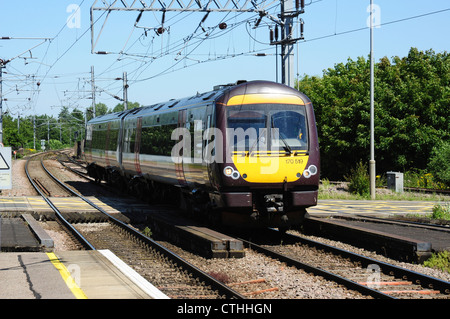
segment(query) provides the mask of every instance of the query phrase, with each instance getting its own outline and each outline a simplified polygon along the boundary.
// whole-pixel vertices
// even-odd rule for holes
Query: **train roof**
[[[235,94],[249,94],[270,92],[273,93],[275,86],[277,91],[293,94],[302,94],[298,91],[287,86],[267,81],[253,81],[249,82],[245,81],[237,81],[239,82],[228,84],[215,86],[213,90],[205,93],[197,93],[196,95],[179,99],[172,99],[168,101],[151,105],[109,114],[102,115],[92,119],[88,122],[92,124],[119,120],[125,117],[130,118],[143,116],[148,114],[163,113],[166,111],[183,107],[205,104],[211,101],[215,100],[228,91],[233,90]]]
[[[157,111],[162,112],[175,108],[182,107],[186,107],[192,105],[196,105],[203,104],[215,99],[222,94],[227,89],[241,83],[239,82],[237,83],[222,85],[215,86],[213,90],[208,92],[201,93],[197,93],[196,95],[179,99],[172,99],[168,101],[164,102],[123,111],[119,112],[102,115],[94,118],[89,121],[90,124],[107,122],[115,120],[119,120],[125,116],[128,118],[137,117],[141,116],[145,114],[157,112]]]
[[[197,105],[205,104],[209,102],[214,100],[223,93],[223,89],[201,93],[197,93],[196,95],[179,99],[172,99],[168,101],[138,108],[132,110],[127,114],[127,118],[137,117],[141,116],[145,114],[159,112],[157,113],[162,113],[169,110],[176,109],[182,107],[187,107]]]

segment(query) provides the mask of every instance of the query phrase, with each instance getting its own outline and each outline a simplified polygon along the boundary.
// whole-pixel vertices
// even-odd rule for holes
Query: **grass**
[[[447,204],[435,204],[433,208],[433,212],[432,213],[431,218],[435,219],[439,219],[450,220],[450,203],[445,203]]]
[[[438,269],[442,271],[450,273],[450,252],[448,251],[444,251],[440,252],[431,254],[433,255],[429,259],[425,261],[423,265],[430,268]]]
[[[450,251],[443,251],[441,252],[433,253],[429,259],[425,261],[423,265],[430,268],[438,269],[442,271],[450,273]],[[450,220],[450,203],[446,202],[448,203],[442,204],[434,204],[433,211],[429,217],[433,219],[446,220]]]
[[[428,194],[423,193],[406,191],[401,193],[397,193],[384,188],[377,187],[376,192],[376,200],[387,200],[410,201],[427,201],[446,202],[450,202],[450,196],[446,195],[432,193]],[[330,199],[355,200],[370,200],[371,198],[370,194],[366,193],[362,194],[355,193],[351,193],[348,189],[347,183],[343,182],[339,185],[331,184],[328,180],[323,179],[319,187],[319,200]]]

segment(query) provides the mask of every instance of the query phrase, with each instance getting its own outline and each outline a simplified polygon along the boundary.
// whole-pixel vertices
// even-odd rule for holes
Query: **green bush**
[[[442,270],[450,273],[450,252],[448,251],[441,251],[443,252],[433,253],[432,256],[428,260],[424,262],[424,266],[428,267]]]
[[[450,220],[450,204],[446,203],[448,204],[444,205],[438,204],[434,205],[432,215],[431,217],[434,219],[441,219]]]
[[[351,168],[350,175],[345,177],[346,181],[348,182],[349,192],[353,194],[358,194],[364,196],[370,194],[370,180],[368,172],[367,164],[365,164],[361,161],[357,164],[356,168]]]
[[[55,150],[62,149],[64,147],[62,143],[58,140],[50,139],[49,143],[48,144],[48,149]]]
[[[450,187],[450,142],[444,142],[438,146],[433,148],[428,166],[429,171],[431,172],[434,178],[438,181],[442,183],[448,188]]]

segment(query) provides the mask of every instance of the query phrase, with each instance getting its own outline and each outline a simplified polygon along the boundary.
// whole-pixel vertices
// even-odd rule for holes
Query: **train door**
[[[207,167],[202,171],[204,172],[203,177],[208,187],[210,186],[210,181],[211,181],[210,177],[212,173],[211,170],[212,169],[210,164],[212,159],[215,154],[215,150],[211,148],[210,144],[212,140],[212,136],[209,130],[214,128],[213,117],[213,109],[214,111],[213,105],[208,105],[206,108],[205,128],[205,132],[209,132],[203,138],[203,164]]]
[[[142,122],[142,117],[138,117],[137,119],[136,126],[136,134],[134,148],[134,156],[135,170],[138,175],[141,175],[142,171],[141,172],[140,159],[140,148],[141,142]]]
[[[124,131],[124,116],[122,116],[121,118],[120,116],[119,124],[118,141],[116,151],[117,149],[116,157],[118,164],[122,171],[124,168],[122,163],[123,155],[123,151]]]
[[[109,144],[111,127],[111,122],[108,122],[107,125],[107,129],[106,133],[104,151],[105,149],[105,162],[107,167],[111,166],[110,160],[109,156],[110,156],[109,148]]]
[[[183,166],[183,160],[182,160],[184,156],[183,151],[184,153],[184,148],[185,147],[181,148],[181,154],[177,154],[181,157],[181,160],[179,160],[175,161],[175,168],[176,176],[180,185],[185,186],[187,185],[184,173]],[[178,128],[184,128],[186,124],[186,109],[185,109],[178,111]]]

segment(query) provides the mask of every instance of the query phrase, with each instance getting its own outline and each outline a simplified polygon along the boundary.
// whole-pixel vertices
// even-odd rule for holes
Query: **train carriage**
[[[121,130],[121,119],[125,112],[121,112],[98,117],[91,120],[87,126],[86,133],[85,150],[85,158],[88,163],[91,163],[90,171],[90,175],[98,179],[110,180],[112,176],[119,174],[120,166],[120,144],[119,137]],[[95,162],[95,166],[91,164]]]
[[[309,99],[303,94],[284,85],[263,81],[253,81],[216,87],[213,91],[185,98],[95,118],[88,123],[85,153],[92,174],[119,185],[126,185],[128,190],[142,198],[154,200],[177,194],[186,209],[218,223],[235,225],[284,227],[301,223],[306,208],[317,204],[319,177],[319,148],[313,108]]]

